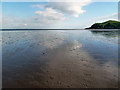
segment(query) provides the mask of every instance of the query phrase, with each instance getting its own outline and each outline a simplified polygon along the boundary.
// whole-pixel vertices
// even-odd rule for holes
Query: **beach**
[[[107,33],[92,33],[91,31],[87,30],[78,30],[74,31],[70,30],[66,31],[62,30],[55,31],[50,30],[46,31],[42,30],[44,31],[3,31],[2,49],[3,57],[2,61],[3,75],[3,80],[2,78],[3,84],[3,88],[118,88],[118,54],[117,56],[118,50],[118,38],[116,34],[115,35]]]

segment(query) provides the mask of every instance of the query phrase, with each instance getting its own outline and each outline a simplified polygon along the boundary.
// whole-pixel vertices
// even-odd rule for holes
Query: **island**
[[[120,29],[120,22],[118,21],[110,20],[102,23],[96,23],[91,26],[91,27],[85,29]]]

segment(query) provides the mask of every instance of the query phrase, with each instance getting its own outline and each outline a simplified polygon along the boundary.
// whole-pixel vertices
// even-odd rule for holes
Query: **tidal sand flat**
[[[92,32],[89,30],[66,30],[68,31],[62,30],[39,30],[35,30],[29,31],[31,30],[27,30],[25,31],[2,31],[2,52],[3,80],[2,79],[3,88],[118,88],[118,39],[117,32],[113,30],[114,31],[108,32]]]

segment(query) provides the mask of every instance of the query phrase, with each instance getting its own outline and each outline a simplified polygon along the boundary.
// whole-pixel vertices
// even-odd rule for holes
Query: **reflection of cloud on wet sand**
[[[49,48],[53,49],[51,48],[56,48],[56,47],[64,42],[64,37],[61,35],[57,33],[50,31],[44,31],[46,32],[42,31],[40,33],[38,32],[33,33],[30,31],[25,31],[27,32],[22,31],[20,32],[11,32],[13,33],[9,32],[7,32],[5,33],[4,31],[3,36],[3,40],[4,44],[8,44],[6,43],[10,44],[11,43],[12,45],[16,43],[16,45],[19,41],[21,44],[24,43],[28,45],[26,46],[31,46],[35,47],[33,46],[37,45],[40,47]],[[20,42],[21,41],[23,42]]]
[[[49,58],[53,60],[52,61],[47,63],[49,64],[43,68],[44,74],[43,78],[44,76],[43,82],[45,82],[47,87],[51,87],[51,88],[55,87],[70,88],[86,88],[84,87],[93,88],[97,88],[102,87],[100,88],[113,87],[118,87],[117,85],[118,81],[117,74],[117,70],[118,70],[116,66],[112,65],[112,63],[108,62],[102,65],[99,65],[97,61],[92,58],[89,54],[80,48],[83,45],[76,40],[74,40],[70,42],[72,43],[67,43],[66,45],[60,46],[60,47],[56,49],[53,49],[49,52],[54,52],[52,58]],[[114,69],[112,70],[113,72],[110,71],[110,68]]]
[[[50,49],[56,48],[56,47],[64,42],[64,39],[62,38],[57,38],[55,39],[50,40],[46,40],[43,42],[38,42],[38,45],[44,46],[46,48],[52,48]]]
[[[14,42],[12,43],[7,43],[7,47],[5,44],[2,50],[7,53],[3,53],[4,55],[4,61],[3,65],[5,69],[4,73],[4,79],[7,83],[4,82],[4,87],[6,87],[11,84],[11,86],[18,87],[22,86],[27,88],[32,87],[36,87],[40,88],[43,87],[54,88],[58,87],[63,88],[67,88],[71,87],[76,88],[82,88],[89,87],[87,88],[93,87],[97,88],[102,87],[106,88],[107,87],[117,87],[117,67],[112,64],[112,62],[105,62],[105,63],[101,65],[87,52],[82,48],[84,44],[79,42],[77,37],[71,40],[70,39],[69,37],[65,37],[63,33],[55,31],[53,32],[47,31],[41,32],[43,31],[37,31],[33,32],[29,31],[30,32],[18,32],[8,33],[4,34],[3,40],[5,40],[5,42]],[[7,49],[8,49],[11,48],[8,53]],[[16,54],[10,54],[14,52]],[[6,75],[10,75],[7,78]],[[9,54],[8,58],[6,56]],[[10,60],[10,57],[14,57],[12,58]],[[8,62],[7,64],[5,63]],[[13,70],[12,72],[10,71]],[[8,74],[5,73],[10,73]]]
[[[50,32],[50,31],[46,31],[46,33],[43,32],[42,35],[41,34],[39,36],[37,36],[37,39],[36,42],[38,46],[40,46],[40,47],[44,47],[44,48],[50,48],[50,49],[56,48],[58,46],[64,43],[64,37],[62,36],[63,35],[56,32],[52,32],[52,31]],[[33,38],[33,39],[36,39],[36,38]],[[46,34],[47,33],[47,34]],[[36,37],[36,36],[35,36]]]
[[[73,41],[73,47],[72,45],[71,50],[75,50],[81,48],[82,46],[83,45],[76,40]]]

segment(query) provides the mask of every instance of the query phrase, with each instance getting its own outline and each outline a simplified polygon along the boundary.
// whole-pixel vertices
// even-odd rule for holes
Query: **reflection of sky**
[[[95,59],[97,59],[101,61],[105,61],[112,60],[116,62],[118,61],[115,61],[119,58],[117,58],[118,54],[118,43],[117,45],[118,41],[118,37],[106,37],[100,34],[96,34],[98,35],[92,33],[89,31],[70,31],[68,32],[69,34],[69,40],[68,38],[69,42],[70,42],[74,40],[76,40],[83,44],[83,48],[89,53],[95,57]],[[108,33],[109,35],[109,32]]]
[[[11,31],[7,32],[3,32],[3,38],[2,43],[3,41],[3,45],[2,49],[3,48],[2,52],[3,54],[3,61],[4,65],[6,63],[11,64],[9,63],[13,64],[17,63],[21,64],[19,63],[24,63],[28,61],[33,61],[39,59],[43,58],[42,57],[42,53],[46,53],[46,49],[52,49],[58,47],[58,45],[62,44],[64,40],[64,38],[58,33],[57,33],[50,31]]]
[[[45,31],[44,33],[44,31],[40,31],[39,33],[39,31],[35,31],[34,33],[30,31],[26,32],[28,31],[22,32],[21,30],[19,33],[19,31],[17,32],[4,32],[3,35],[3,45],[4,45],[3,47],[8,45],[9,46],[13,47],[13,46],[18,47],[28,47],[30,44],[30,46],[33,45],[33,46],[37,44],[37,45],[42,47],[43,48],[50,48],[55,47],[63,42],[64,38],[60,37],[62,36],[57,33],[53,32],[53,33],[49,31]],[[12,46],[11,45],[12,43]]]
[[[73,49],[78,49],[81,47],[89,53],[94,56],[96,60],[106,61],[111,60],[116,62],[117,58],[118,48],[117,50],[118,45],[117,44],[118,41],[117,37],[106,37],[100,34],[94,34],[89,31],[74,31],[71,30],[67,31],[15,31],[3,32],[3,55],[12,59],[16,57],[17,59],[19,55],[28,55],[32,57],[33,55],[39,57],[41,53],[47,49],[59,48],[59,46],[66,44],[68,44],[73,43],[71,47]]]

